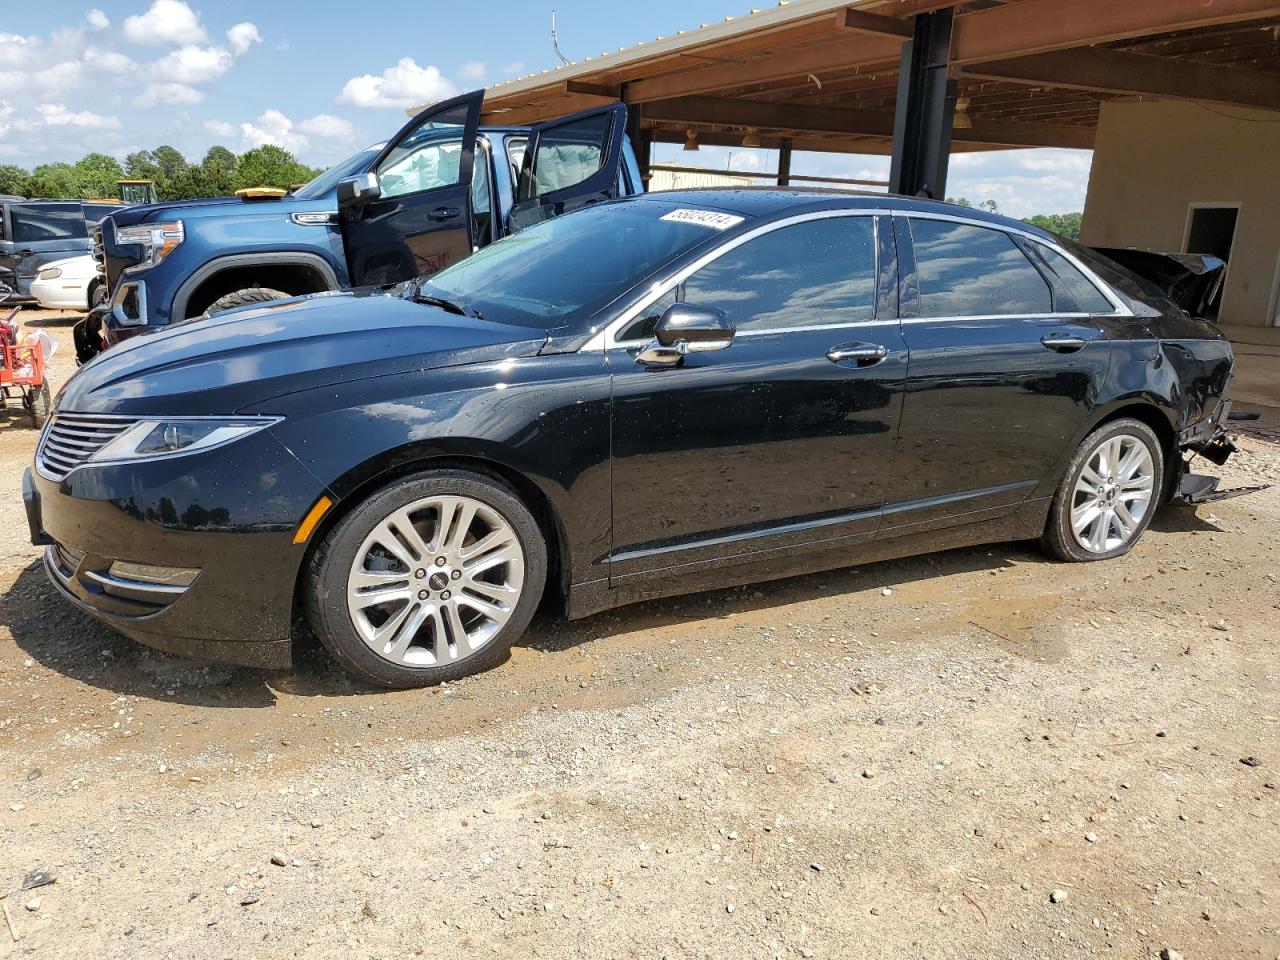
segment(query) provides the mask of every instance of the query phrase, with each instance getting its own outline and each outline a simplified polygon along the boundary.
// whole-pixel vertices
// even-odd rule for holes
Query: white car
[[[101,297],[103,289],[102,279],[97,272],[94,258],[89,255],[81,255],[51,262],[40,271],[30,288],[31,295],[46,309],[62,309],[86,311],[92,308]]]

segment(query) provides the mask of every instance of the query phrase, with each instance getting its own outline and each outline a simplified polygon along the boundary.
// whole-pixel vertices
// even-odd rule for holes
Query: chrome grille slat
[[[85,462],[102,447],[139,421],[135,419],[86,414],[55,414],[38,447],[36,461],[41,473],[53,480],[61,480],[74,469]]]

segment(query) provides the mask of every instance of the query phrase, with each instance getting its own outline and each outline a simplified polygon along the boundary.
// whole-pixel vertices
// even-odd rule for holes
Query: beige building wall
[[[1082,226],[1082,242],[1091,245],[1130,246],[1170,252],[1182,252],[1191,204],[1240,205],[1219,319],[1221,323],[1257,326],[1277,325],[1277,284],[1280,280],[1280,113],[1167,101],[1115,101],[1102,106]]]

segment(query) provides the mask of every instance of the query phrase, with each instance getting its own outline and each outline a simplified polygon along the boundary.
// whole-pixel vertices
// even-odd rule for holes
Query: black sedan
[[[105,353],[77,372],[61,393],[24,484],[29,516],[52,583],[72,603],[147,645],[216,660],[278,668],[290,662],[290,625],[296,610],[348,671],[370,682],[404,688],[452,679],[499,664],[548,592],[575,618],[641,599],[970,544],[1036,537],[1059,560],[1098,561],[1127,553],[1165,500],[1217,497],[1215,479],[1185,473],[1184,451],[1225,460],[1231,347],[1213,327],[1190,317],[1112,262],[1022,223],[930,201],[792,191],[670,192],[597,205],[521,232],[426,280],[399,289],[298,298],[176,326]]]

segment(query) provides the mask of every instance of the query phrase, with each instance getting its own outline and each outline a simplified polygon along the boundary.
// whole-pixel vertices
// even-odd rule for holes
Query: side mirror
[[[637,362],[652,366],[672,366],[678,364],[687,353],[722,350],[731,345],[736,329],[722,310],[678,303],[667,309],[657,323],[655,330],[655,341],[637,355]]]
[[[370,202],[379,198],[381,194],[379,177],[376,173],[368,172],[340,180],[336,186],[336,195],[339,206],[348,206]]]

